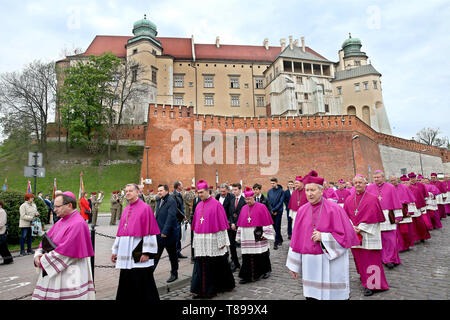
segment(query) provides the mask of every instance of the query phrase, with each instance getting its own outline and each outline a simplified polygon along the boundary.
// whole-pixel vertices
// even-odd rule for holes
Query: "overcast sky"
[[[366,52],[372,64],[381,74],[384,102],[394,135],[409,139],[424,127],[440,128],[443,135],[450,137],[449,119],[450,83],[450,4],[449,0],[372,1],[330,0],[239,1],[235,0],[219,1],[183,1],[179,0],[149,1],[84,1],[66,0],[12,1],[0,0],[1,46],[0,73],[20,70],[26,64],[37,58],[46,61],[62,58],[63,51],[78,48],[86,49],[96,35],[132,35],[132,24],[145,15],[157,25],[159,37],[189,37],[194,34],[195,43],[213,43],[218,35],[222,44],[237,44],[262,45],[264,37],[269,39],[269,45],[279,46],[281,37],[287,39],[291,34],[296,40],[304,35],[307,45],[331,61],[338,61],[338,51],[350,32],[362,41],[362,51]]]

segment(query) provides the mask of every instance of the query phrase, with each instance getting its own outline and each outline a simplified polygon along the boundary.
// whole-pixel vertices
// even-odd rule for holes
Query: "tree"
[[[423,128],[423,129],[419,131],[416,135],[417,141],[432,146],[434,146],[444,148],[448,148],[449,142],[449,141],[448,137],[444,137],[440,138],[438,136],[441,132],[439,128],[435,129],[431,128]]]
[[[109,122],[110,134],[108,137],[108,155],[110,158],[110,142],[113,131],[114,132],[116,143],[116,152],[119,152],[119,133],[126,107],[131,101],[139,100],[142,97],[148,94],[148,89],[140,80],[142,74],[145,73],[146,69],[143,65],[133,60],[128,60],[116,68],[115,76],[110,88],[111,89],[110,100],[108,101],[109,113]]]
[[[0,104],[4,114],[9,115],[9,120],[18,119],[22,120],[21,126],[29,125],[31,129],[33,137],[37,142],[40,150],[44,155],[44,160],[47,161],[47,123],[50,114],[54,112],[56,95],[56,81],[55,62],[46,63],[38,60],[26,65],[23,71],[19,72],[5,73],[0,76]]]
[[[104,133],[104,125],[107,121],[108,115],[108,109],[105,107],[107,102],[115,99],[111,90],[111,85],[114,81],[115,71],[120,64],[121,60],[111,53],[106,53],[101,56],[90,56],[88,60],[82,61],[64,70],[64,83],[58,96],[60,105],[59,107],[63,124],[68,132],[68,137],[72,143],[76,143],[84,145],[88,147],[91,142],[99,143]],[[98,141],[93,141],[94,135]]]

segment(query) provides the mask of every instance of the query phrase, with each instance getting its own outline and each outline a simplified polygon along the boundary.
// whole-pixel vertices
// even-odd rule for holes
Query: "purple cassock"
[[[155,235],[160,234],[160,230],[157,223],[155,216],[150,206],[149,206],[139,198],[134,202],[125,207],[122,214],[117,232],[117,237],[127,236],[132,237],[144,237],[150,235]]]
[[[270,213],[265,205],[261,203],[255,202],[253,206],[249,206],[247,203],[244,207],[242,207],[237,224],[238,227],[259,227],[272,225],[273,221]]]
[[[344,203],[346,198],[351,195],[351,194],[349,190],[344,188],[345,189],[338,189],[335,191],[338,198],[337,204],[338,202],[338,204],[342,203],[342,204]]]
[[[212,197],[209,197],[208,199],[200,202],[196,207],[191,228],[195,233],[216,233],[224,230],[229,229],[229,225],[224,207],[220,203],[220,202]]]
[[[430,184],[424,184],[426,190],[428,194],[428,196],[430,192],[434,197],[435,198],[428,201],[434,201],[435,203],[435,207],[437,210],[430,209],[427,205],[427,210],[423,217],[425,223],[428,229],[428,230],[432,230],[436,228],[438,229],[442,228],[442,225],[440,219],[440,214],[439,207],[437,203],[436,197],[440,195],[441,193],[436,184]]]
[[[407,205],[412,203],[415,207],[415,199],[414,195],[411,191],[405,184],[399,184],[395,187],[397,191],[397,195],[400,200],[402,204],[406,206],[407,211],[402,213],[404,214],[403,222],[410,221],[410,222],[398,224],[397,233],[397,242],[399,253],[407,250],[414,245],[414,226],[410,217],[405,217],[405,214],[411,215],[415,213],[409,210]]]
[[[389,287],[386,280],[382,263],[381,250],[379,249],[351,248],[357,271],[360,275],[361,283],[365,288],[381,290],[387,290]],[[345,211],[355,227],[362,223],[367,224],[373,224],[385,222],[385,217],[382,211],[380,203],[376,196],[366,191],[359,194],[355,193],[346,199],[344,206]],[[374,287],[371,283],[372,272],[368,270],[377,270],[379,276],[377,282]],[[362,236],[358,237],[362,240]]]
[[[92,245],[89,229],[88,225],[77,210],[76,210],[69,214],[58,220],[47,233],[49,237],[57,246],[54,251],[66,257],[82,259],[83,258],[94,256],[94,251]],[[42,248],[42,242],[39,247]]]
[[[338,197],[334,189],[332,188],[326,188],[328,189],[324,189],[323,193],[323,197],[326,199],[337,201],[338,201]]]
[[[402,204],[397,195],[395,187],[391,184],[386,182],[379,185],[374,183],[367,186],[366,191],[376,196],[380,202],[386,221],[379,226],[381,226],[382,246],[382,260],[386,265],[387,263],[402,264],[398,253],[396,224],[389,221],[389,211],[394,210],[395,220],[401,221],[403,215],[401,211],[402,207]]]
[[[426,203],[425,199],[428,195],[425,187],[422,183],[416,182],[409,185],[410,190],[412,191],[414,195],[416,200],[415,205],[416,203],[416,208],[424,213],[426,212]],[[413,217],[414,229],[415,237],[414,241],[430,239],[432,237],[428,231],[422,214],[417,217]]]
[[[444,196],[445,198],[447,191],[447,186],[445,182],[442,182],[438,180],[433,181],[432,179],[430,182],[430,184],[435,186],[439,191],[441,201],[439,202],[438,203],[438,210],[440,218],[439,220],[447,217],[446,213],[445,206],[443,199]]]
[[[295,253],[319,255],[324,253],[319,242],[314,242],[311,238],[314,230],[325,233],[330,233],[337,242],[344,248],[350,248],[360,243],[357,236],[345,212],[340,206],[335,203],[323,199],[313,206],[309,203],[304,205],[298,210],[292,235],[290,246]]]
[[[306,197],[305,189],[304,188],[300,191],[297,189],[294,190],[290,198],[288,206],[288,209],[292,210],[296,212],[300,207],[308,202],[307,198]]]

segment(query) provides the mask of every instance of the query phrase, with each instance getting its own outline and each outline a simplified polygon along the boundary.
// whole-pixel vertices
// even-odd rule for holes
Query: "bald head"
[[[395,176],[393,175],[389,177],[389,182],[395,186],[397,186],[399,182],[399,179]]]

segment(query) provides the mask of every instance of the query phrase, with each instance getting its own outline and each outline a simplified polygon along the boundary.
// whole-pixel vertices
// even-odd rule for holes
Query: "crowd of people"
[[[350,181],[339,180],[336,188],[313,170],[304,176],[297,176],[284,190],[275,177],[270,179],[271,187],[265,195],[260,184],[245,188],[239,183],[221,185],[216,190],[204,180],[197,181],[196,188],[184,188],[180,181],[174,182],[172,194],[167,184],[160,184],[155,193],[144,194],[142,185],[128,184],[124,190],[112,192],[111,204],[127,202],[125,209],[119,208],[111,218],[111,225],[120,220],[110,259],[120,271],[116,300],[159,300],[153,274],[164,250],[168,252],[171,268],[169,283],[178,279],[178,259],[186,257],[181,254],[181,225],[191,223],[191,257],[193,265],[191,289],[194,298],[211,298],[222,292],[234,290],[235,284],[234,274],[238,271],[239,283],[243,284],[269,278],[271,274],[270,247],[269,241],[273,241],[273,250],[278,250],[284,242],[281,232],[282,215],[286,212],[289,247],[286,263],[289,272],[294,279],[302,278],[303,294],[307,299],[350,299],[349,260],[350,250],[366,297],[389,289],[383,268],[391,269],[401,264],[400,253],[431,238],[432,229],[442,228],[442,222],[450,213],[449,189],[450,183],[447,174],[442,181],[433,172],[429,179],[413,173],[399,177],[394,176],[386,177],[381,170],[375,171],[372,184],[360,173]],[[70,192],[58,192],[51,209],[59,220],[46,234],[38,250],[34,253],[29,245],[28,252],[34,254],[34,265],[41,271],[32,299],[96,299],[89,259],[94,254],[89,233],[89,202],[81,204],[79,213],[75,196]],[[28,240],[27,222],[38,214],[32,199],[26,197],[21,209],[21,246]],[[71,289],[61,287],[65,277],[71,277],[70,269],[76,267],[81,273],[77,286]],[[0,201],[0,222],[2,218],[3,205]]]

